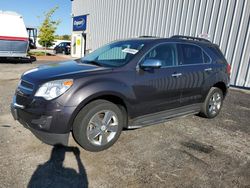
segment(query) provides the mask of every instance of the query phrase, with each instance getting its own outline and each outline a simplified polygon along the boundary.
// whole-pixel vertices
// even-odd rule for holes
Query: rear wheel
[[[97,100],[90,103],[83,108],[79,113],[76,118],[74,122],[73,129],[73,134],[76,141],[85,149],[91,151],[101,151],[108,148],[114,144],[119,137],[123,127],[123,116],[122,112],[119,107],[115,105],[115,104],[105,100]]]
[[[222,90],[216,87],[212,87],[209,92],[202,106],[201,113],[201,115],[207,118],[212,118],[216,117],[219,113],[221,109],[223,102],[223,94]]]

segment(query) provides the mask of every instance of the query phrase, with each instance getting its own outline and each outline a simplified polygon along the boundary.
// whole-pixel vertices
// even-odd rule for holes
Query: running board
[[[157,124],[168,121],[169,120],[177,117],[194,114],[200,112],[202,103],[198,103],[198,104],[189,105],[187,106],[181,107],[174,109],[158,112],[159,113],[150,114],[138,117],[134,119],[129,120],[128,125],[128,129],[134,129],[143,127],[155,124]]]

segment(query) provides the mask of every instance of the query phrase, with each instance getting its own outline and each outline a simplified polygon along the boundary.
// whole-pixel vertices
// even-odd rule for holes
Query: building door
[[[84,56],[84,45],[85,41],[81,33],[73,33],[72,36],[72,43],[71,56],[76,58],[80,58]]]

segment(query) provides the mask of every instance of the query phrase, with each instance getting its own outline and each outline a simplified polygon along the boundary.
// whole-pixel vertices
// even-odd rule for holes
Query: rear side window
[[[211,63],[210,57],[205,53],[203,52],[204,63],[209,64],[207,63]]]
[[[223,54],[219,48],[220,47],[214,46],[212,46],[208,48],[218,57],[216,58],[219,58],[225,60],[225,58]]]
[[[186,44],[178,44],[180,53],[181,53],[182,57],[180,62],[179,63],[180,65],[184,65],[199,64],[203,64],[203,53],[200,47],[194,45]]]

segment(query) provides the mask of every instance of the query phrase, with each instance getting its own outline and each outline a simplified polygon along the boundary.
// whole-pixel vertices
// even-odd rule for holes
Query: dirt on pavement
[[[109,149],[98,153],[87,152],[78,146],[71,136],[69,147],[53,147],[42,143],[30,132],[12,118],[9,108],[14,92],[20,76],[23,72],[40,64],[48,63],[44,61],[39,61],[32,64],[25,64],[1,63],[0,82],[0,187],[87,187],[141,187],[250,187],[250,93],[238,90],[231,90],[224,102],[223,108],[219,116],[214,119],[206,119],[194,115],[183,117],[163,123],[135,130],[123,131],[117,143]]]

